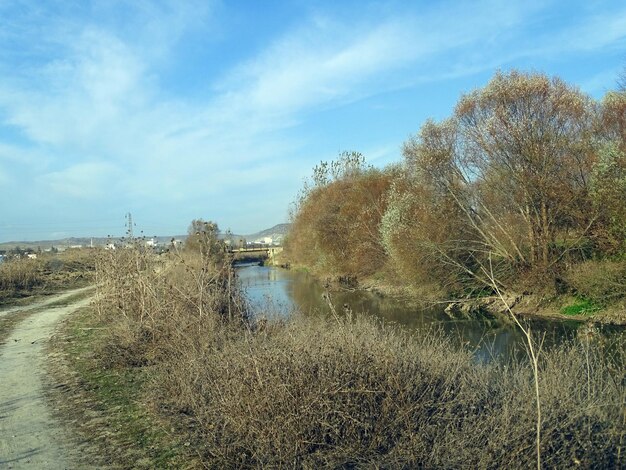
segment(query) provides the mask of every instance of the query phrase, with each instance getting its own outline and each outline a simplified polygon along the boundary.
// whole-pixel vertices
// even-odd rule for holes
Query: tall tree
[[[462,97],[455,110],[463,149],[461,161],[465,174],[470,176],[478,189],[485,209],[513,212],[521,217],[527,230],[528,262],[534,266],[548,268],[555,256],[553,247],[558,231],[584,227],[589,214],[589,178],[595,157],[593,133],[595,106],[590,98],[558,78],[550,78],[543,74],[512,71],[496,74],[487,86]]]

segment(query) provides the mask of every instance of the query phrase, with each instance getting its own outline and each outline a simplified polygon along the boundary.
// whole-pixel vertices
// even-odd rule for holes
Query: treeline
[[[296,201],[287,252],[294,264],[304,266],[320,275],[345,279],[381,277],[404,284],[430,297],[461,297],[492,290],[495,285],[520,292],[562,293],[571,292],[601,304],[614,301],[626,292],[626,94],[624,90],[609,92],[599,103],[560,79],[541,74],[515,71],[496,74],[486,86],[461,97],[450,117],[440,122],[430,120],[403,145],[403,162],[381,170],[368,167],[359,153],[342,153],[336,162],[320,164]]]

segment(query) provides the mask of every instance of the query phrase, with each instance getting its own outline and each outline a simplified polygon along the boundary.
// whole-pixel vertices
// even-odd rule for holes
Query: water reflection
[[[418,335],[427,334],[434,329],[442,330],[450,339],[475,351],[475,356],[478,361],[489,361],[495,358],[501,359],[525,354],[523,335],[505,316],[501,319],[452,319],[444,312],[442,307],[423,309],[407,306],[395,300],[381,297],[365,291],[342,291],[332,293],[334,307],[341,313],[345,306],[356,314],[372,315],[388,323],[399,324]],[[254,312],[258,314],[285,316],[296,310],[306,314],[329,314],[330,310],[323,296],[325,291],[322,285],[307,274],[270,267],[251,265],[243,265],[238,268],[239,279],[246,292]],[[524,320],[535,333],[544,335],[544,348],[550,348],[574,336],[579,323],[573,322]]]

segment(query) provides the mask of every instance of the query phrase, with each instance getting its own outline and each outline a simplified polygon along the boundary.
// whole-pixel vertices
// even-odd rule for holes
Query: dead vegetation
[[[578,340],[538,356],[536,373],[525,360],[503,364],[476,364],[471,352],[454,346],[436,330],[419,340],[407,333],[363,317],[324,318],[295,315],[288,320],[256,323],[248,317],[228,263],[215,262],[210,251],[177,252],[161,259],[137,249],[106,254],[97,264],[101,286],[97,315],[106,329],[90,366],[102,374],[140,373],[146,380],[134,385],[140,388],[140,404],[171,425],[181,442],[186,442],[198,465],[214,468],[265,466],[273,467],[504,468],[526,468],[536,464],[536,376],[541,393],[540,447],[541,463],[547,467],[618,468],[624,464],[625,388],[623,338],[606,345],[592,330],[585,331]]]
[[[8,259],[0,264],[0,303],[24,297],[40,294],[48,294],[86,285],[92,281],[95,268],[95,250],[83,249],[75,249],[57,253],[50,253],[40,254],[35,260],[23,257],[13,257]]]

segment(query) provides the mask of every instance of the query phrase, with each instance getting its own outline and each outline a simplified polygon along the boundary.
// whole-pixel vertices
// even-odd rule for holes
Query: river
[[[500,360],[525,354],[524,340],[521,331],[505,317],[501,319],[453,319],[443,311],[443,307],[427,308],[410,307],[394,299],[379,296],[368,291],[341,291],[331,293],[337,312],[342,312],[345,305],[356,314],[371,315],[387,323],[392,322],[408,329],[415,334],[428,334],[434,329],[440,329],[454,342],[465,345],[475,351],[475,356],[478,361]],[[253,265],[242,265],[237,268],[240,281],[247,293],[253,312],[258,315],[277,316],[288,316],[297,310],[305,314],[329,314],[329,308],[323,296],[325,290],[321,284],[311,276],[304,273],[273,267]],[[523,323],[530,326],[532,331],[544,336],[544,348],[551,348],[573,337],[580,326],[580,322],[528,319],[524,319]]]

